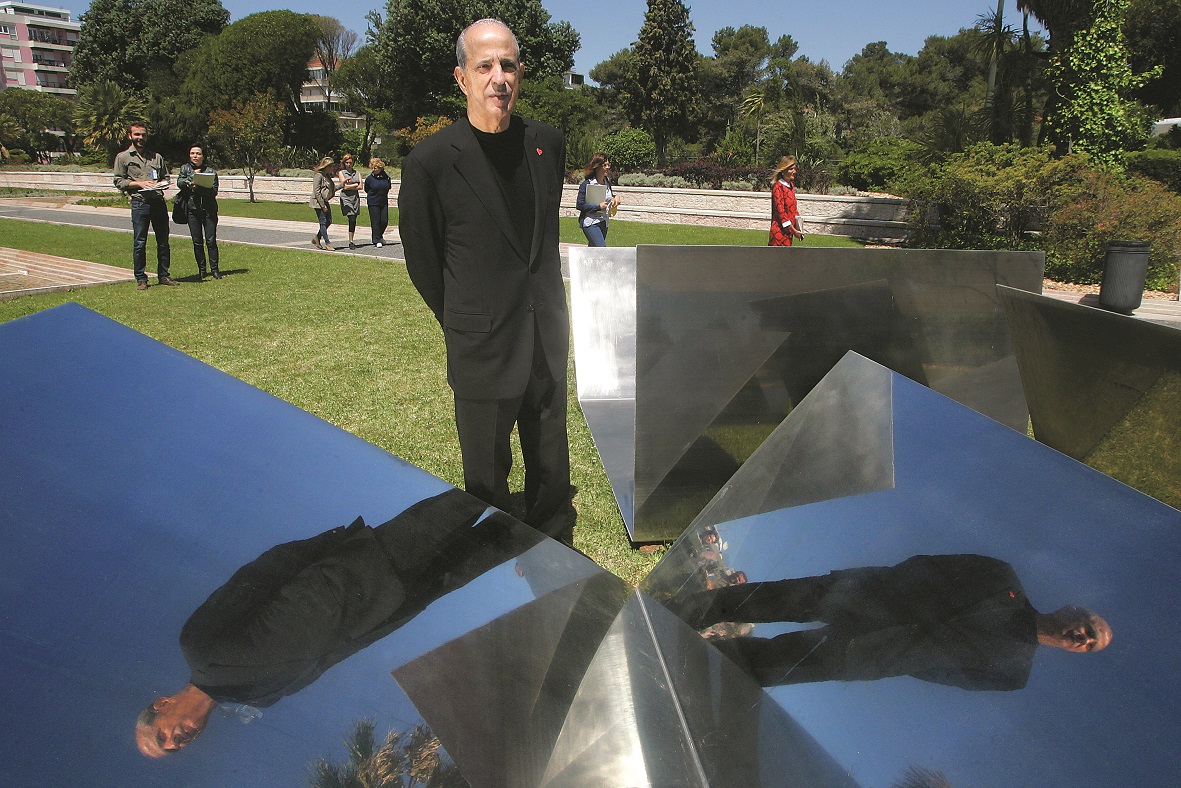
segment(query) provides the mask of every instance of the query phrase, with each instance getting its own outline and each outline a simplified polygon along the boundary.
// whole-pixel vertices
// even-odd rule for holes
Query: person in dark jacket
[[[1103,650],[1113,637],[1108,623],[1092,611],[1072,604],[1047,615],[1032,607],[1012,566],[993,557],[966,555],[918,555],[891,567],[865,567],[834,571],[822,576],[749,583],[700,592],[677,605],[689,624],[701,629],[720,622],[822,622],[827,626],[785,633],[772,638],[738,637],[713,643],[764,686],[833,680],[856,681],[907,675],[923,680],[973,690],[1018,690],[1026,685],[1038,645],[1051,646],[1078,653]]]
[[[200,143],[194,143],[189,150],[189,162],[182,165],[177,182],[178,189],[188,200],[188,227],[194,246],[194,253],[198,267],[198,277],[203,280],[207,274],[206,259],[206,247],[208,250],[208,271],[216,280],[222,278],[219,268],[219,252],[217,242],[218,207],[216,197],[218,193],[218,177],[215,170],[207,164],[205,147]],[[194,176],[198,173],[207,177],[212,174],[212,185],[198,185]]]
[[[389,194],[391,187],[391,180],[389,175],[385,170],[385,163],[382,159],[375,157],[370,160],[369,166],[372,172],[364,179],[364,189],[366,193],[367,208],[370,216],[371,238],[373,245],[377,248],[382,248],[385,242],[384,234],[389,222]]]
[[[434,601],[539,543],[543,538],[500,512],[488,512],[487,504],[455,489],[418,502],[388,522],[370,529],[361,518],[314,537],[275,546],[239,570],[189,617],[180,634],[180,646],[190,669],[190,682],[177,693],[157,699],[136,718],[136,743],[143,754],[158,758],[184,748],[200,734],[218,703],[232,702],[265,708],[313,683],[325,670],[400,628]]]

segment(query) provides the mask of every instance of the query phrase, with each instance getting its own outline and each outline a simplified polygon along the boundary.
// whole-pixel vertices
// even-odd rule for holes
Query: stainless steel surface
[[[0,719],[5,734],[0,785],[304,785],[321,757],[341,765],[350,758],[343,740],[370,719],[379,745],[387,732],[409,732],[426,717],[473,785],[785,785],[848,784],[842,768],[754,684],[676,619],[588,560],[403,461],[252,387],[80,306],[70,304],[0,325],[0,520],[3,611],[0,659],[9,687]],[[222,702],[202,734],[179,752],[155,762],[137,752],[133,720],[151,701],[182,689],[190,679]],[[688,664],[709,667],[700,674],[678,674]],[[357,524],[340,530],[360,514],[372,530]]]
[[[1072,304],[1001,287],[1036,439],[1050,447],[1102,469],[1176,507],[1181,507],[1181,431],[1177,428],[1181,409],[1181,330],[1089,307]]]
[[[929,250],[782,249],[735,247],[637,247],[635,505],[631,535],[636,542],[675,538],[779,423],[847,350],[853,349],[1016,429],[1023,429],[1028,417],[996,288],[997,282],[1040,291],[1043,262],[1041,253],[964,252]]]
[[[921,767],[958,786],[1157,784],[1181,768],[1181,722],[1175,712],[1181,656],[1168,623],[1181,616],[1181,600],[1164,590],[1181,584],[1181,513],[868,360],[849,353],[749,460],[642,584],[642,592],[670,607],[766,684],[770,694],[858,783],[893,785],[912,767]],[[1036,610],[1045,615],[1070,604],[1092,609],[1110,625],[1111,645],[1091,654],[1037,644]],[[958,570],[925,585],[902,573],[902,566],[988,566],[997,590]],[[832,426],[810,430],[809,422],[841,426],[854,435],[876,436],[862,452],[855,441],[831,448]],[[857,617],[895,621],[878,629],[848,622]],[[812,457],[846,456],[824,470]],[[850,465],[873,470],[861,476],[847,471]],[[777,666],[762,657],[792,658]],[[944,619],[935,610],[960,610]]]

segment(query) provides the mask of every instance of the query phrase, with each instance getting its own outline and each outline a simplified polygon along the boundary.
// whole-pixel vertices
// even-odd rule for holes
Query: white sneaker
[[[383,243],[381,242],[377,242],[375,245],[376,248],[381,248],[383,247]]]

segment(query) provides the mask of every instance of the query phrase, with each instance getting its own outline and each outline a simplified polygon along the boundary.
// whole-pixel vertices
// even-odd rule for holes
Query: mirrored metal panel
[[[1006,288],[1000,288],[1010,325],[1035,436],[1041,442],[1098,469],[1177,508],[1181,508],[1181,430],[1177,427],[1181,408],[1181,332],[1175,328]]]
[[[1014,428],[1024,430],[1028,417],[996,288],[998,283],[1040,292],[1044,257],[1039,253],[963,252],[936,250],[800,249],[642,246],[637,248],[635,500],[632,536],[637,542],[674,538],[845,352],[852,349]]]
[[[635,248],[575,248],[570,249],[570,275],[572,326],[578,399],[627,528],[631,532],[634,491],[634,459],[636,358]]]
[[[0,326],[0,570],[5,621],[0,660],[10,686],[0,718],[5,733],[0,783],[19,785],[305,785],[318,763],[346,765],[345,738],[370,722],[379,745],[388,732],[402,732],[405,745],[435,747],[412,704],[389,674],[392,669],[557,589],[605,573],[592,562],[403,461],[267,394],[72,303]],[[154,701],[158,708],[137,733],[136,716]],[[140,751],[184,750],[165,758],[147,759]]]
[[[480,774],[482,786],[723,786],[855,786],[841,766],[753,682],[676,618],[614,578],[600,577],[562,588],[393,671],[395,676],[467,774]]]
[[[1181,615],[1181,600],[1162,592],[1181,583],[1181,513],[856,354],[848,354],[726,485],[719,504],[704,511],[642,586],[765,687],[810,736],[861,784],[894,785],[909,773],[955,785],[1152,784],[1181,768],[1181,724],[1174,713],[1179,657],[1166,623]],[[796,421],[846,422],[863,433],[869,420],[889,420],[890,452],[878,441],[871,467],[893,463],[892,483],[868,492],[803,471],[824,494],[802,505],[795,485],[769,497],[770,480],[801,473],[799,459],[828,450],[801,444],[828,441],[832,434],[808,433]],[[800,433],[793,443],[778,433]]]

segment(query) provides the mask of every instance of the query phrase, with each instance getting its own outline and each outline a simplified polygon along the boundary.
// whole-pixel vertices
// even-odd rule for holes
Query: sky
[[[766,27],[772,40],[789,33],[799,44],[799,53],[814,61],[826,60],[837,71],[869,42],[885,40],[890,51],[916,55],[929,35],[953,35],[961,28],[973,26],[979,15],[996,9],[990,0],[911,0],[893,5],[874,0],[843,0],[831,3],[787,3],[782,0],[745,0],[736,3],[706,1],[689,3],[698,52],[712,56],[710,42],[716,29],[747,24]],[[575,56],[575,71],[585,75],[597,64],[636,41],[647,5],[643,0],[599,0],[593,4],[578,0],[542,0],[553,21],[567,21],[581,34],[581,47]],[[366,25],[364,16],[371,7],[384,11],[384,3],[361,0],[326,5],[318,0],[221,0],[234,21],[255,12],[283,8],[306,13],[328,13],[336,16],[348,27],[363,35]],[[75,19],[90,3],[86,0],[39,0],[40,4],[66,7],[75,13]],[[1004,3],[1008,23],[1020,27],[1020,18],[1012,1]]]

